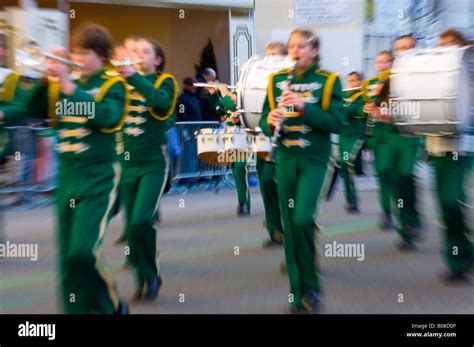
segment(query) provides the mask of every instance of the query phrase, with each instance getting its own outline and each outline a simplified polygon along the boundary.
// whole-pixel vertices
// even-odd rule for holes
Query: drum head
[[[273,73],[275,73],[289,67],[293,64],[289,59],[276,58],[270,57],[261,58],[257,57],[252,57],[244,66],[238,83],[239,89],[237,92],[239,108],[245,111],[239,115],[240,120],[243,125],[248,128],[254,128],[258,126],[262,113],[263,106],[267,91],[269,76]]]

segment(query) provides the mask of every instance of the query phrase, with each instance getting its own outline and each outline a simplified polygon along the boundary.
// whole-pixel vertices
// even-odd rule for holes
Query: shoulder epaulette
[[[333,73],[327,70],[321,69],[317,69],[315,72],[318,74],[328,77]]]

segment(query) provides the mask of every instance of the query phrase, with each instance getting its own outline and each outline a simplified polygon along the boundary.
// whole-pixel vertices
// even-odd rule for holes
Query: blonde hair
[[[299,28],[297,28],[292,31],[289,37],[288,43],[291,38],[295,35],[300,35],[304,37],[305,38],[307,43],[310,44],[313,49],[319,49],[320,43],[319,39],[315,33],[310,30]],[[319,63],[320,59],[319,52],[318,54],[314,60],[315,63]]]
[[[282,55],[287,55],[287,45],[281,42],[271,42],[266,46],[265,51],[267,51],[270,49],[277,49],[279,54]]]

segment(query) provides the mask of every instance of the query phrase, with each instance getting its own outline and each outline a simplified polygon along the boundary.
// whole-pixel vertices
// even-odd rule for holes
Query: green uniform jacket
[[[340,132],[340,135],[348,138],[352,138],[365,139],[365,131],[367,116],[367,114],[363,111],[365,103],[362,92],[356,92],[346,99],[346,103],[344,105],[348,118],[348,125],[343,126]]]
[[[226,95],[220,98],[217,90],[214,94],[209,94],[208,99],[211,105],[216,112],[220,116],[226,116],[226,126],[235,126],[236,124],[232,117],[232,113],[236,111],[237,108],[235,103],[230,95]]]
[[[48,82],[33,89],[27,97],[27,107],[29,116],[44,117],[49,117],[57,129],[58,141],[56,148],[60,163],[64,167],[68,166],[75,167],[88,166],[95,163],[111,163],[116,161],[117,148],[116,143],[116,133],[121,127],[125,117],[128,100],[125,81],[119,77],[112,77],[103,69],[86,79],[78,81],[76,90],[72,95],[68,96],[61,93],[59,84],[54,82]],[[17,123],[22,121],[18,110],[5,113],[5,123]]]
[[[130,97],[131,103],[128,109],[128,113],[122,131],[123,135],[124,151],[129,154],[130,160],[126,160],[128,156],[121,156],[121,163],[125,166],[132,166],[156,163],[161,157],[161,146],[168,143],[166,133],[174,124],[173,117],[177,100],[178,90],[175,78],[171,75],[166,73],[153,73],[146,76],[136,73],[127,80],[131,92]]]
[[[318,65],[314,64],[300,75],[296,75],[290,87],[292,91],[304,98],[305,104],[304,112],[300,115],[285,119],[283,126],[283,132],[279,142],[278,150],[291,153],[301,153],[323,161],[327,161],[331,152],[331,146],[330,133],[339,133],[343,125],[347,123],[347,115],[343,106],[345,95],[341,88],[341,84],[337,74],[318,69]],[[289,68],[270,75],[267,95],[264,102],[262,116],[259,124],[263,132],[268,136],[272,136],[272,130],[267,121],[268,113],[277,107],[282,91],[282,86],[288,78]]]

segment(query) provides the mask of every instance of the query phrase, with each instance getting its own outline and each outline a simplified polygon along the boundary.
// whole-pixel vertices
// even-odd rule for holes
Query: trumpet
[[[341,90],[344,92],[348,92],[360,90],[362,87],[363,86],[359,86],[359,87],[348,88]]]
[[[79,63],[73,61],[50,53],[42,52],[39,47],[37,41],[33,39],[28,39],[18,50],[21,55],[25,57],[23,64],[32,67],[42,65],[44,64],[46,58],[54,60],[70,66],[74,68],[83,68],[83,65]]]
[[[125,60],[111,60],[110,63],[115,67],[125,67],[137,65],[142,65],[143,63],[143,62],[138,60],[134,61],[132,61],[128,59],[123,59]]]
[[[205,83],[197,82],[192,84],[196,87],[213,88],[218,88],[219,83]],[[238,86],[230,85],[225,86],[229,89],[236,89],[237,87]]]

